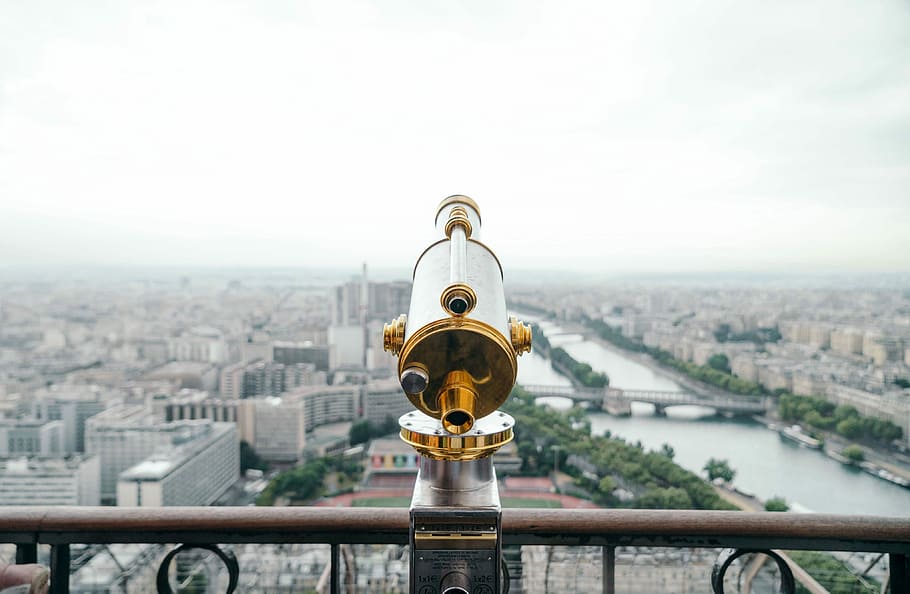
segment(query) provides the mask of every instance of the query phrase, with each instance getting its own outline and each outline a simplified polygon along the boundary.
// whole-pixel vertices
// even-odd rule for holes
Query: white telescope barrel
[[[441,237],[421,254],[414,268],[410,306],[406,317],[402,316],[384,329],[384,348],[399,355],[398,374],[404,393],[421,412],[441,420],[445,431],[458,435],[467,433],[477,420],[497,410],[509,395],[517,375],[517,355],[530,349],[530,328],[509,319],[504,293],[502,268],[494,252],[478,240],[481,224],[480,212],[475,202],[466,196],[454,195],[444,200],[438,208],[435,223]]]

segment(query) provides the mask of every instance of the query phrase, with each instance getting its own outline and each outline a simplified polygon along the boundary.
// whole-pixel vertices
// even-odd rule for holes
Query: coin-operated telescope
[[[401,437],[419,453],[419,470],[410,508],[410,594],[499,594],[501,587],[501,509],[492,455],[513,437],[514,418],[497,410],[508,398],[517,377],[517,357],[531,348],[531,328],[507,316],[501,265],[493,252],[479,240],[481,221],[478,205],[466,196],[456,195],[443,200],[436,213],[436,228],[443,237],[423,252],[415,265],[409,313],[384,326],[384,349],[399,356],[398,371],[403,392],[417,409],[400,417]]]

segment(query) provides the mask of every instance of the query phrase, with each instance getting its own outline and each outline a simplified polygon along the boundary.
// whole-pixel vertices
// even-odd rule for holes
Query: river
[[[777,433],[750,419],[729,419],[713,415],[713,410],[700,407],[679,407],[667,409],[667,417],[655,417],[651,404],[633,403],[631,417],[615,417],[599,412],[589,413],[593,433],[600,434],[607,431],[632,443],[640,441],[646,449],[659,449],[665,442],[675,450],[675,462],[699,475],[708,458],[725,458],[736,472],[735,483],[738,488],[765,500],[775,496],[784,497],[795,511],[896,516],[910,516],[910,491],[843,465],[816,451],[803,448],[780,438]],[[618,352],[575,334],[566,334],[556,325],[541,321],[541,327],[553,346],[561,346],[577,360],[588,363],[596,370],[607,373],[613,386],[629,389],[682,390],[672,380]],[[548,361],[533,351],[519,359],[518,383],[569,386],[569,381],[551,368]],[[564,409],[571,406],[571,401],[559,398],[538,400],[555,408]],[[521,315],[527,321],[535,316]]]

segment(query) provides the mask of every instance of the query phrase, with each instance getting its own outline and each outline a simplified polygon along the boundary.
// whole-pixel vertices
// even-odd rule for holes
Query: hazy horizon
[[[449,194],[464,193],[478,201],[484,220],[482,235],[508,270],[547,270],[587,274],[697,274],[724,271],[814,273],[910,272],[910,6],[897,0],[872,4],[838,0],[675,3],[549,2],[376,4],[354,0],[318,4],[203,1],[198,3],[6,3],[0,27],[0,267],[64,266],[345,267],[408,269],[433,236],[435,206]]]
[[[826,288],[910,290],[910,273],[902,271],[872,272],[851,272],[835,270],[804,272],[788,270],[751,271],[739,270],[706,271],[614,272],[547,269],[529,269],[516,267],[504,270],[504,280],[507,288],[563,285],[575,287],[629,284],[749,287],[782,288]],[[167,284],[178,283],[185,279],[204,283],[233,281],[279,281],[292,284],[316,286],[331,286],[362,278],[362,266],[351,267],[289,266],[284,267],[254,266],[142,266],[100,265],[78,266],[55,265],[51,266],[0,266],[0,282],[122,282],[149,281]],[[381,282],[410,281],[412,267],[379,267],[368,267],[367,276],[370,281]]]

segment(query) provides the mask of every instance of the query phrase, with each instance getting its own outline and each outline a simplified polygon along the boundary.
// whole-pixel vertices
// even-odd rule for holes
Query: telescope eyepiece
[[[455,296],[450,299],[448,305],[450,310],[454,313],[460,315],[465,313],[468,307],[467,301],[464,297],[460,296]]]
[[[456,316],[462,316],[473,310],[477,303],[477,297],[475,292],[469,285],[462,283],[457,283],[448,286],[444,289],[440,297],[440,302],[443,308],[450,314]]]

